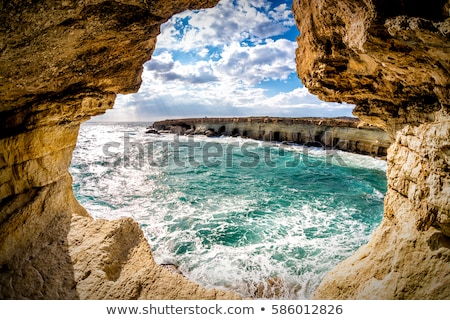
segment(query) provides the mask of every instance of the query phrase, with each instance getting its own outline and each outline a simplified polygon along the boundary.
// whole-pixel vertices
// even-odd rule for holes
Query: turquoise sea
[[[386,162],[375,158],[338,151],[230,137],[209,138],[202,136],[188,137],[169,134],[145,134],[146,123],[117,123],[111,124],[87,123],[82,126],[70,169],[75,194],[80,203],[96,218],[114,219],[125,216],[133,217],[141,226],[151,246],[156,263],[174,263],[186,277],[207,287],[224,288],[252,298],[289,299],[308,299],[327,271],[365,244],[382,219],[384,195],[386,191]]]

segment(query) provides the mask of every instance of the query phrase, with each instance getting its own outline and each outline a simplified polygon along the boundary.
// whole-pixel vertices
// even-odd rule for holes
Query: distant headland
[[[363,122],[356,118],[347,117],[329,118],[286,118],[265,116],[261,117],[198,118],[172,119],[155,122],[149,132],[168,132],[183,135],[234,136],[244,137],[266,141],[290,142],[310,146],[318,146],[380,157],[385,157],[391,142],[387,133],[381,129]]]

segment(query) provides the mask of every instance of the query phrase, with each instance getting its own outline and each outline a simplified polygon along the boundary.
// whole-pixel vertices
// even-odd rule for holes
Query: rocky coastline
[[[153,130],[173,133],[183,135],[195,135],[200,134],[208,136],[236,136],[258,140],[301,144],[307,146],[313,146],[346,151],[383,158],[387,156],[387,150],[391,144],[390,138],[386,132],[376,126],[372,126],[357,119],[348,117],[336,118],[288,118],[266,117],[234,117],[232,118],[195,118],[158,121],[153,124]]]

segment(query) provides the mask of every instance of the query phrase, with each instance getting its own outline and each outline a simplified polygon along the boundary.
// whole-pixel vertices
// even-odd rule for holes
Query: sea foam
[[[76,197],[94,217],[112,219],[128,215],[139,222],[151,246],[156,263],[174,263],[185,276],[205,286],[232,290],[246,297],[280,299],[308,299],[327,271],[344,259],[365,243],[381,220],[386,189],[386,162],[380,159],[338,151],[228,137],[210,138],[201,136],[181,137],[169,134],[159,135],[145,135],[145,125],[133,124],[85,124],[81,128],[71,167]]]

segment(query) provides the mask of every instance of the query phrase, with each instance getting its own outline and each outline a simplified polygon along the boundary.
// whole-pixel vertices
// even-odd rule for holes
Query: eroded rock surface
[[[355,118],[346,117],[336,118],[289,118],[267,117],[235,117],[233,118],[204,118],[174,119],[154,122],[153,127],[158,130],[166,130],[178,134],[186,134],[190,131],[194,134],[240,136],[265,141],[292,142],[308,146],[319,146],[329,149],[341,150],[380,157],[385,157],[391,141],[386,132],[378,127],[369,125]]]
[[[450,37],[449,0],[427,2],[421,1],[343,0],[294,0],[294,12],[301,34],[298,40],[297,69],[301,79],[311,92],[328,101],[343,101],[356,104],[354,114],[365,121],[385,129],[394,141],[388,152],[388,190],[385,202],[385,217],[369,243],[327,275],[314,297],[322,299],[435,299],[450,298],[450,117]]]
[[[143,0],[113,1],[92,0],[36,1],[17,0],[0,2],[0,154],[0,299],[36,298],[41,299],[138,299],[230,299],[238,297],[230,293],[205,289],[155,264],[148,245],[137,223],[125,218],[115,221],[94,220],[77,202],[72,191],[72,180],[68,171],[80,124],[112,107],[116,94],[137,91],[141,81],[142,64],[149,59],[154,49],[160,25],[174,14],[185,10],[214,6],[218,0],[147,1]]]
[[[208,290],[190,281],[179,273],[175,273],[167,268],[155,264],[148,244],[138,224],[129,217],[116,221],[98,220],[74,215],[68,237],[69,241],[69,254],[73,262],[74,278],[81,299],[184,299],[234,299],[238,297],[231,293],[213,289]]]

